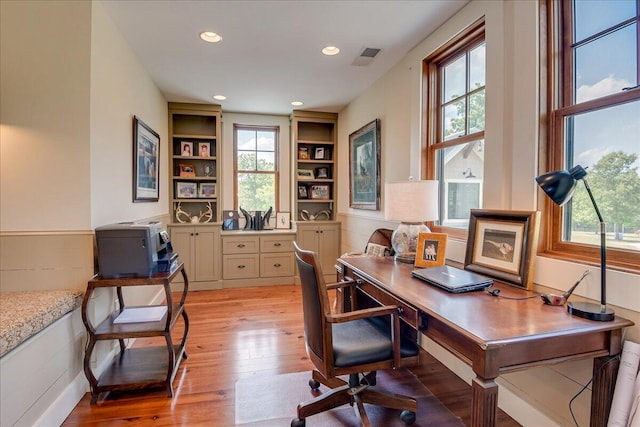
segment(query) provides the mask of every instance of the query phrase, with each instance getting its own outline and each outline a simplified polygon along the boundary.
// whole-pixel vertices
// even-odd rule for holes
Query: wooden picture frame
[[[298,184],[298,199],[303,200],[309,199],[309,190],[307,185],[305,184]]]
[[[538,239],[540,211],[517,211],[472,209],[470,213],[469,229],[465,260],[465,269],[494,277],[509,284],[526,289],[532,289],[533,272],[535,260],[535,252]]]
[[[205,198],[214,198],[217,196],[216,187],[216,183],[203,183],[205,182],[198,184],[198,197]]]
[[[314,149],[314,160],[325,160],[326,152],[325,147],[323,146],[319,146]]]
[[[445,265],[445,255],[447,238],[447,234],[443,233],[419,233],[416,253],[415,266],[418,267],[433,267]]]
[[[298,159],[301,160],[309,160],[311,159],[309,146],[305,145],[298,145]]]
[[[157,202],[159,199],[159,164],[160,142],[159,134],[152,129],[136,116],[133,117],[133,181],[132,196],[133,202]]]
[[[193,182],[176,182],[176,192],[177,198],[197,198],[198,196],[197,187],[197,183]]]
[[[198,155],[201,157],[211,157],[211,143],[207,142],[199,142],[198,145]]]
[[[318,179],[329,179],[329,168],[327,167],[320,167],[315,169],[315,178]]]
[[[180,144],[180,155],[186,157],[191,157],[194,155],[193,144],[192,142],[185,141],[181,141]]]
[[[310,199],[321,200],[330,200],[330,186],[327,184],[315,184],[310,186],[309,195]]]
[[[276,228],[279,229],[290,229],[291,225],[291,216],[290,212],[277,212],[276,215]]]
[[[195,166],[192,164],[179,164],[179,176],[182,177],[195,177],[196,175],[195,170]]]
[[[314,171],[311,169],[299,169],[298,168],[297,173],[298,180],[311,180],[315,179]]]
[[[350,155],[349,164],[349,179],[350,207],[355,209],[376,210],[380,210],[380,155],[381,151],[380,130],[380,119],[376,119],[349,135],[349,151]]]

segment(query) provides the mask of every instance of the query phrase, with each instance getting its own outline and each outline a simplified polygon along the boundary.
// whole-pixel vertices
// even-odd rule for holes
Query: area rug
[[[314,398],[308,382],[311,377],[311,372],[299,372],[290,374],[253,376],[236,382],[235,393],[236,400],[235,409],[235,425],[240,426],[263,427],[290,426],[291,419],[295,417],[298,403]],[[378,371],[377,385],[386,391],[411,396],[417,399],[418,408],[415,427],[428,426],[458,427],[464,425],[460,419],[453,414],[443,405],[432,394],[415,376],[405,369],[394,371]],[[306,427],[340,427],[359,426],[352,406],[347,405],[306,419]],[[373,426],[393,427],[406,425],[399,419],[400,411],[388,409],[366,404],[365,408]],[[320,394],[329,389],[321,385]]]

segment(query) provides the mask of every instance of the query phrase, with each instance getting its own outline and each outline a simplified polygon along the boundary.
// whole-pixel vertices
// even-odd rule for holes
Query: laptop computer
[[[431,268],[416,269],[412,271],[412,276],[452,293],[460,293],[484,289],[493,284],[493,279],[476,273],[450,266],[445,265]]]

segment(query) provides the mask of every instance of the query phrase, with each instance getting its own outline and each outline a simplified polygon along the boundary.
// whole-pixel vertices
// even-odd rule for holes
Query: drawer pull
[[[245,246],[245,244],[241,243],[236,246],[239,248],[244,248]]]
[[[243,269],[247,266],[243,265],[238,265],[239,270],[240,269]]]
[[[274,267],[281,267],[281,264],[280,263],[276,263],[275,265],[274,263]]]
[[[280,247],[281,245],[281,243],[277,242],[278,243],[274,243],[275,248],[276,247]]]

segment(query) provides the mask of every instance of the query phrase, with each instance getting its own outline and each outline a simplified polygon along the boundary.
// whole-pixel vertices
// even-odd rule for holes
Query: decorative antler
[[[207,223],[211,221],[213,217],[213,213],[212,209],[211,202],[207,201],[207,210],[198,217],[198,222],[200,222]],[[204,222],[203,218],[205,218]]]
[[[191,219],[189,213],[181,209],[181,202],[178,202],[175,215],[178,222],[181,223],[187,223],[191,221]],[[186,219],[182,219],[182,216],[186,217]]]

